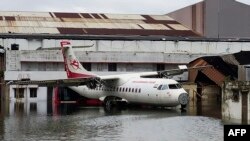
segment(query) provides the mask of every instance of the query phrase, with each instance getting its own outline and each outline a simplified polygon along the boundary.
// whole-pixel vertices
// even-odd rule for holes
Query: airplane
[[[87,98],[92,99],[98,99],[102,101],[105,107],[110,107],[117,104],[122,103],[127,103],[144,104],[160,106],[169,107],[174,107],[180,105],[183,110],[188,103],[189,99],[188,93],[186,92],[178,82],[172,79],[166,79],[170,76],[181,74],[186,71],[190,69],[200,69],[205,67],[192,68],[188,68],[184,65],[180,65],[178,69],[173,69],[161,71],[145,72],[132,73],[128,74],[110,75],[100,76],[91,72],[87,71],[81,64],[77,58],[74,53],[70,42],[64,40],[60,42],[64,61],[64,65],[67,75],[67,79],[49,80],[35,81],[29,80],[8,82],[8,84],[19,84],[23,85],[28,84],[37,84],[41,86],[46,85],[64,85],[68,87],[79,94]],[[166,78],[156,78],[158,77],[166,77]]]

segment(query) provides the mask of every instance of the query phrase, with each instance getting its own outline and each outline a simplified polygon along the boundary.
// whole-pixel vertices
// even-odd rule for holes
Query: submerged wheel
[[[110,97],[106,97],[103,102],[104,109],[107,111],[112,111],[112,109],[121,109],[126,106],[126,101],[125,104],[122,100],[121,102],[121,98],[112,96],[108,96]]]
[[[115,99],[112,97],[106,97],[104,101],[104,107],[108,110],[110,110],[112,106],[112,101]]]

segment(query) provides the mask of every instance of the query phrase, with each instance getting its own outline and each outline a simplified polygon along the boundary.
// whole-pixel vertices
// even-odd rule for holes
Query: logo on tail
[[[71,62],[70,65],[75,69],[80,69],[79,64],[79,62],[78,61],[73,59],[74,60],[69,61]]]

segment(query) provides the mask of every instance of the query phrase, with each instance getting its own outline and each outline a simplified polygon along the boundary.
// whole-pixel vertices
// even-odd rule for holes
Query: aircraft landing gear
[[[103,104],[105,112],[110,113],[117,113],[119,110],[119,112],[121,111],[123,106],[125,105],[124,102],[122,102],[120,98],[116,97],[112,97],[114,96],[110,97],[106,97],[104,100]]]

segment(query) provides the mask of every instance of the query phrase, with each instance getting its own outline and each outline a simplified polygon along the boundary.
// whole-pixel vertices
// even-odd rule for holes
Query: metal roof
[[[199,35],[171,18],[165,15],[142,15],[136,14],[132,15],[120,14],[113,14],[91,13],[70,13],[48,12],[5,12],[1,11],[0,14],[0,34],[7,33],[35,34],[46,33],[50,34],[87,35],[141,35],[145,36],[154,35],[158,35],[182,37],[199,37]]]
[[[249,65],[250,63],[249,57],[250,55],[250,51],[243,51],[232,54],[225,55],[219,56],[207,56],[196,59],[189,63],[189,64],[191,67],[196,66],[212,65],[214,67],[212,68],[208,68],[201,71],[200,72],[217,84],[221,86],[226,77],[228,78],[226,79],[236,80],[238,77],[238,65]],[[189,72],[190,77],[189,77],[191,81],[195,81],[197,79],[198,71],[196,70]],[[199,80],[197,81],[201,81],[203,80]]]

